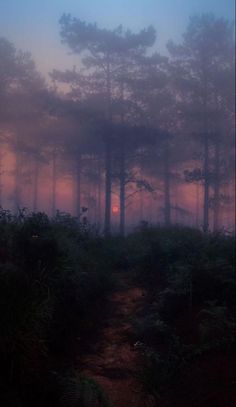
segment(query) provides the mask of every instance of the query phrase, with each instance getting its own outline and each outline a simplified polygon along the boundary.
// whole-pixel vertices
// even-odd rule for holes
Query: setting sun
[[[119,207],[116,205],[115,204],[112,208],[112,213],[114,214],[118,214],[119,212]]]

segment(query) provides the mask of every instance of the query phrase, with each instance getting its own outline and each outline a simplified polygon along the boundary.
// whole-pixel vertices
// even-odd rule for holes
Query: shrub
[[[0,323],[1,327],[0,338],[0,372],[1,392],[0,399],[3,405],[27,406],[40,405],[40,393],[45,399],[41,405],[45,403],[47,397],[55,400],[54,387],[57,389],[54,378],[50,373],[51,367],[54,363],[56,349],[58,362],[70,354],[65,350],[73,348],[77,336],[87,336],[88,330],[94,335],[99,324],[92,325],[101,315],[102,304],[106,301],[107,296],[113,285],[110,270],[103,255],[104,246],[95,229],[87,223],[79,224],[76,219],[66,214],[58,212],[56,217],[50,220],[46,214],[38,213],[28,214],[25,210],[14,216],[9,211],[0,211]],[[89,407],[89,403],[84,402],[84,406]],[[50,388],[49,383],[54,383]]]

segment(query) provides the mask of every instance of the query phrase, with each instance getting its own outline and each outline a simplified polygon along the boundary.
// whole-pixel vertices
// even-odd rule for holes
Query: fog
[[[123,235],[141,222],[170,225],[179,224],[194,226],[205,231],[212,230],[232,231],[234,227],[235,195],[234,182],[235,84],[234,69],[234,1],[154,0],[122,1],[34,1],[0,0],[0,206],[7,211],[44,211],[54,217],[58,210],[68,212],[82,220],[90,220],[108,235],[112,232]]]

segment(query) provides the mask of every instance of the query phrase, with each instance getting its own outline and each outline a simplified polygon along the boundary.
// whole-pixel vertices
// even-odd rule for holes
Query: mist
[[[235,275],[235,27],[233,19],[235,9],[234,0],[0,0],[0,405],[7,407],[190,407],[235,407],[236,280]]]
[[[96,2],[77,5],[75,1],[51,3],[33,2],[2,1],[1,58],[0,74],[1,104],[1,162],[0,204],[4,208],[18,210],[23,207],[30,211],[45,211],[53,217],[57,211],[67,211],[79,218],[86,210],[86,217],[108,233],[112,230],[122,233],[142,221],[164,224],[179,223],[214,230],[232,230],[234,223],[234,27],[232,19],[233,1],[221,6],[216,2],[175,2],[174,9],[179,6],[174,26],[169,2],[160,2],[158,8],[155,2],[130,2],[127,11],[122,0],[111,6],[109,2]]]

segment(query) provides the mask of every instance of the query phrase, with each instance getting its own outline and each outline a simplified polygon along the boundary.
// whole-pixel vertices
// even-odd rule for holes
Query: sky
[[[157,40],[156,47],[161,53],[165,53],[165,45],[169,39],[180,42],[181,36],[187,27],[189,16],[198,13],[212,12],[218,17],[222,17],[233,20],[235,13],[235,0],[0,0],[0,35],[14,43],[16,47],[26,51],[30,51],[39,70],[45,75],[54,68],[61,69],[70,68],[78,63],[78,56],[70,55],[67,47],[61,44],[59,33],[60,29],[58,21],[64,12],[88,22],[97,22],[98,26],[111,29],[121,24],[135,32],[149,25],[153,25],[157,32]]]

